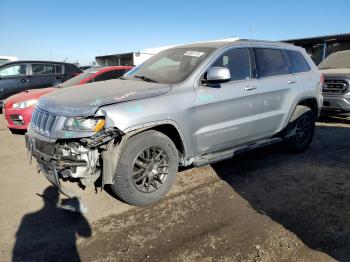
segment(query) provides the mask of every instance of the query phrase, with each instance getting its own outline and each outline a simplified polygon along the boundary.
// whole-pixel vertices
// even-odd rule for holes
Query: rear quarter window
[[[293,73],[298,73],[310,71],[311,68],[310,67],[308,63],[304,57],[300,52],[292,50],[284,50],[287,59],[287,63],[289,70]]]
[[[71,64],[66,64],[66,68],[68,68],[69,73],[78,74],[78,73],[82,73],[84,71],[82,70],[75,65]]]
[[[255,48],[254,51],[256,64],[258,72],[259,77],[267,77],[271,76],[287,74],[289,73],[287,67],[286,63],[281,50],[277,49],[265,48]]]

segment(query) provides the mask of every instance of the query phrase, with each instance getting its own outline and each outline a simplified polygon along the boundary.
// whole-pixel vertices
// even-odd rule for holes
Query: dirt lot
[[[84,216],[57,209],[53,203],[58,197],[56,192],[42,176],[37,174],[35,166],[30,167],[26,158],[23,136],[11,134],[5,127],[3,116],[0,115],[0,261],[7,261],[106,261],[331,261],[335,260],[350,261],[350,172],[349,165],[350,153],[350,118],[327,118],[318,123],[315,139],[307,153],[296,155],[287,155],[281,145],[274,146],[243,154],[232,159],[209,166],[180,172],[175,187],[162,202],[147,208],[132,207],[117,200],[107,192],[96,192],[92,189],[82,193],[90,212]],[[45,199],[36,194],[43,194]]]

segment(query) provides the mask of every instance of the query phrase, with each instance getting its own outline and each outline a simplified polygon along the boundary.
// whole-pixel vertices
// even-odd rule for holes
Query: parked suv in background
[[[82,70],[72,64],[59,62],[39,61],[17,61],[15,62],[11,62],[0,66],[0,108],[2,108],[3,100],[12,95],[28,89],[34,89],[54,86],[71,78],[83,72]]]
[[[199,166],[229,158],[237,153],[283,140],[290,151],[301,152],[309,146],[314,134],[315,120],[319,114],[322,103],[321,87],[322,83],[321,74],[303,49],[289,44],[271,42],[241,40],[232,42],[209,42],[180,46],[162,51],[129,72],[121,79],[89,84],[95,86],[88,93],[85,87],[69,88],[44,96],[39,100],[26,136],[26,143],[30,154],[36,158],[40,169],[47,178],[60,189],[62,193],[71,197],[77,196],[65,187],[62,181],[78,181],[83,187],[92,185],[101,176],[102,186],[110,184],[113,191],[123,200],[130,204],[145,205],[156,202],[166,194],[175,180],[179,165],[186,166],[190,165]]]
[[[325,82],[323,88],[323,92],[324,100],[323,107],[324,111],[350,112],[350,51],[342,51],[334,53],[330,55],[322,62],[318,66],[325,78]]]

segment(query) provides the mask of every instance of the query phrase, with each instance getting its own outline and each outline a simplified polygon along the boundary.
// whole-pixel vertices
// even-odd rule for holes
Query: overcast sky
[[[270,1],[251,1],[247,0],[239,1],[204,0],[200,1],[181,0],[167,1],[145,1],[73,0],[50,1],[44,0],[0,0],[0,55],[16,56],[22,59],[44,59],[74,62],[78,61],[82,64],[88,64],[98,55],[136,51],[147,48],[232,37],[249,38],[253,27],[253,39],[279,40],[331,34],[346,33],[350,32],[350,21],[349,17],[350,5],[350,0],[314,1],[310,0]]]

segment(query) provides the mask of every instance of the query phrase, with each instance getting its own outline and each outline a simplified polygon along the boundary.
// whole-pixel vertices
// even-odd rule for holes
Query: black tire
[[[306,150],[309,146],[312,141],[314,135],[315,127],[315,117],[314,113],[310,110],[299,116],[296,120],[289,124],[286,137],[284,141],[287,148],[288,152],[293,153],[300,153]]]
[[[156,202],[163,198],[168,192],[175,181],[178,169],[179,159],[176,147],[169,137],[155,130],[149,130],[131,137],[127,142],[122,150],[115,174],[115,182],[111,187],[114,193],[122,200],[130,204],[145,206]]]

